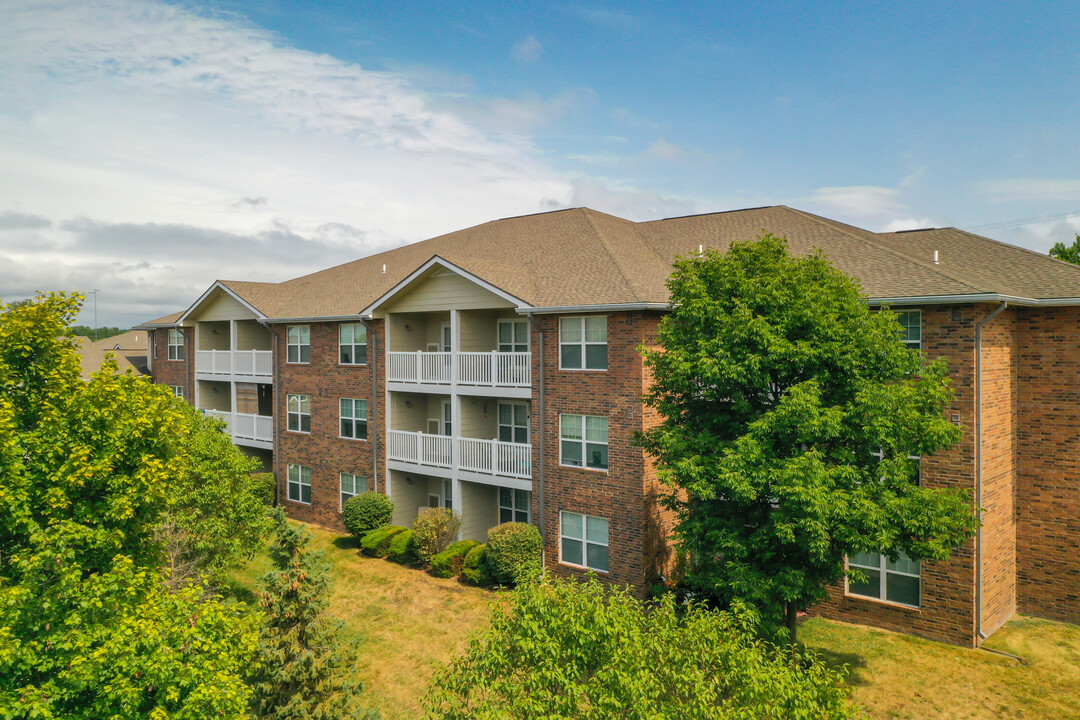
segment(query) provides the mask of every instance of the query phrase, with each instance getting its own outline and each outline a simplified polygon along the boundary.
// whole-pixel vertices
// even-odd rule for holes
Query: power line
[[[1066,219],[1071,217],[1080,216],[1080,210],[1059,213],[998,222],[976,226],[967,227],[966,230],[985,230],[1011,227],[1035,223]]]

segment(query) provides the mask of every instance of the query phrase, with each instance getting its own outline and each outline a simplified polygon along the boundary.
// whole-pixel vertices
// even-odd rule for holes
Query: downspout
[[[976,588],[976,625],[977,635],[984,640],[988,637],[983,630],[983,604],[982,600],[983,580],[982,517],[982,463],[983,459],[982,446],[983,433],[982,410],[982,374],[981,351],[982,328],[1007,308],[1009,302],[1003,302],[975,326],[975,404],[976,426],[975,451],[975,505],[979,523],[976,533]]]
[[[365,326],[369,343],[369,360],[372,378],[372,406],[371,411],[372,463],[373,467],[372,484],[372,489],[377,491],[379,474],[378,469],[379,437],[381,432],[381,428],[378,423],[377,405],[378,399],[377,368],[377,359],[378,355],[377,338],[373,327],[368,320],[361,318],[361,323]]]
[[[279,471],[280,428],[279,388],[280,384],[279,359],[278,353],[279,349],[278,334],[271,325],[259,319],[259,322],[271,333],[272,342],[273,378],[272,388],[273,418],[273,472],[275,480],[275,505],[280,506],[280,480]]]
[[[539,528],[542,540],[546,537],[545,528],[546,523],[545,506],[545,477],[544,473],[545,461],[545,364],[544,332],[532,313],[525,314],[538,333],[539,373],[538,383],[539,387],[538,412],[539,418],[538,437],[539,435],[538,448],[539,458],[537,479],[538,497],[538,511],[540,518]],[[542,565],[545,560],[546,543],[542,542]]]

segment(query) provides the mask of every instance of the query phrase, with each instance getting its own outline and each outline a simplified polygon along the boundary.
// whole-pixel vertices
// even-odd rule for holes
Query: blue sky
[[[278,280],[496,217],[580,205],[639,219],[784,203],[874,230],[951,225],[968,228],[1080,211],[1080,43],[1080,6],[1072,3],[444,3],[92,0],[82,3],[14,0],[0,16],[0,245],[0,294],[11,300],[41,288],[98,289],[102,324],[128,324],[180,308],[216,278]],[[982,230],[987,235],[1042,251],[1080,231],[1080,214]]]

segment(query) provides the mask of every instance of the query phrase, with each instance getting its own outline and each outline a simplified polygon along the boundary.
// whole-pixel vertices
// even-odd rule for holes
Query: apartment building
[[[342,502],[370,488],[395,500],[395,523],[408,524],[427,506],[451,507],[462,515],[462,538],[483,540],[489,528],[508,519],[535,523],[544,535],[545,563],[553,573],[577,577],[591,569],[611,581],[644,590],[671,570],[670,518],[656,503],[659,487],[652,461],[631,443],[633,434],[659,421],[639,400],[650,381],[637,348],[652,345],[669,299],[665,284],[675,257],[771,232],[786,237],[796,255],[821,249],[838,268],[858,279],[870,303],[900,310],[907,342],[932,357],[947,356],[958,395],[948,415],[966,430],[958,446],[921,461],[920,481],[929,486],[969,488],[975,492],[983,523],[979,536],[945,562],[921,563],[865,553],[848,561],[864,569],[871,582],[838,586],[814,612],[964,645],[977,645],[1016,612],[1080,623],[1080,470],[1074,450],[1080,435],[1080,268],[951,228],[881,235],[787,207],[780,206],[636,223],[583,208],[498,220],[280,283],[218,281],[186,310],[140,326],[151,333],[147,362],[155,380],[226,422],[236,444],[262,457],[277,475],[281,502],[293,517],[339,529]]]

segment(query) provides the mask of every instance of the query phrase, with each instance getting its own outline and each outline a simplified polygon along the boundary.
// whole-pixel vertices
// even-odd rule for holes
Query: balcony
[[[269,350],[197,350],[195,372],[199,376],[224,378],[229,376],[259,378],[272,378],[273,370],[273,353]]]
[[[429,468],[448,470],[460,470],[475,474],[531,480],[532,445],[480,439],[446,436],[417,432],[389,430],[387,441],[387,458],[391,460]]]
[[[202,411],[207,415],[215,417],[225,422],[227,431],[232,438],[235,444],[259,447],[272,448],[273,438],[273,417],[260,415],[240,413],[233,413],[215,410],[206,409]]]
[[[416,352],[389,352],[387,377],[390,382],[410,384],[452,385],[480,387],[531,388],[531,352],[460,352],[455,354],[448,352]],[[456,364],[456,379],[454,370]]]

